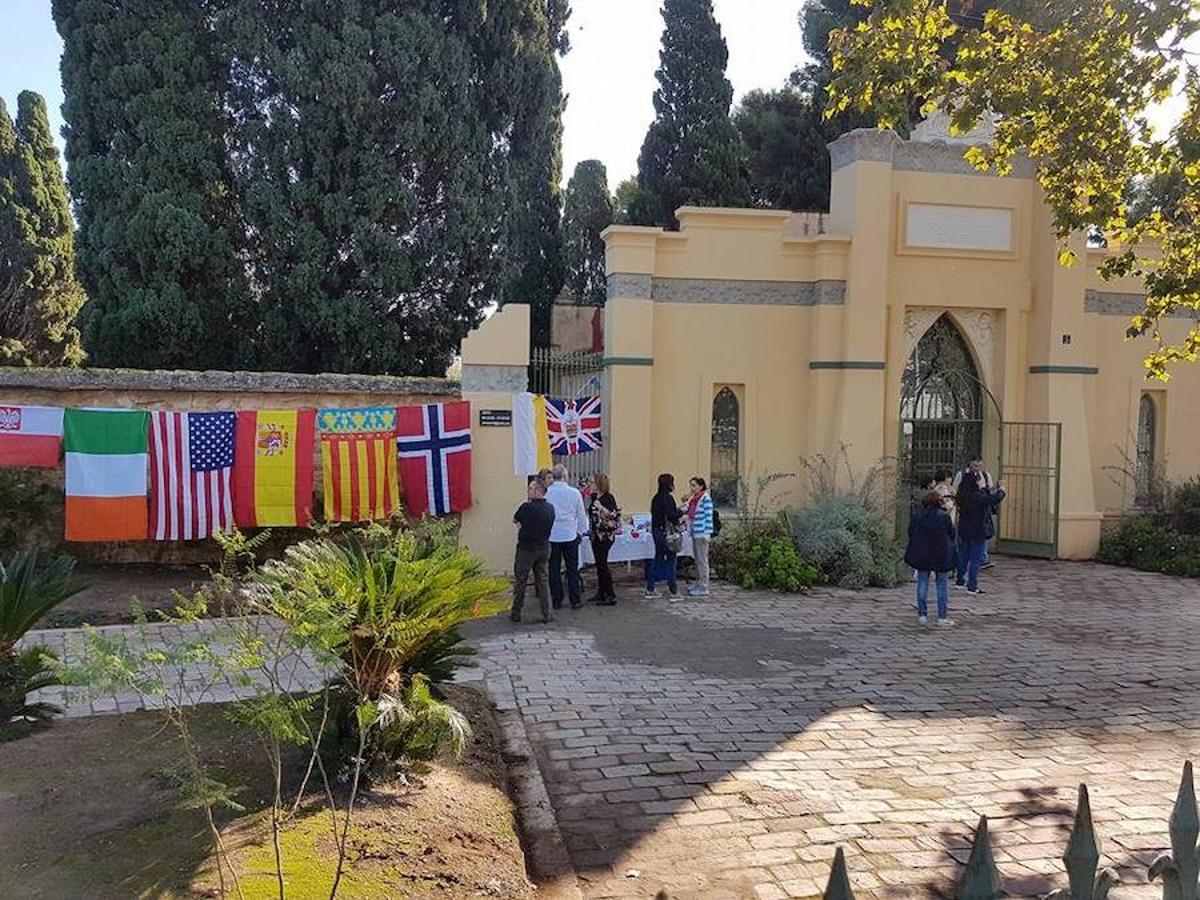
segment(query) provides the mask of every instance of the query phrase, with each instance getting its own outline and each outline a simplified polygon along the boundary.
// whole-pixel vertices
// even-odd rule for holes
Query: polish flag
[[[0,467],[31,467],[56,468],[59,463],[64,411],[60,408],[33,406],[0,406]]]

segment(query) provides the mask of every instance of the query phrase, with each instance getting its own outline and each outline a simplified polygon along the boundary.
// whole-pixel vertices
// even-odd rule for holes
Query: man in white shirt
[[[561,608],[563,600],[563,588],[562,569],[566,567],[568,597],[572,608],[577,610],[582,604],[582,589],[579,571],[579,547],[581,537],[588,532],[588,520],[582,496],[579,490],[567,483],[568,471],[561,463],[552,469],[552,482],[546,493],[546,500],[554,507],[555,515],[550,538],[551,545],[550,566],[550,585],[552,604],[555,609]]]

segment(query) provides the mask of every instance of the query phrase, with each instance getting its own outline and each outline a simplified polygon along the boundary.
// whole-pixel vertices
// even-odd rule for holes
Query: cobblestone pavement
[[[911,605],[911,587],[855,593],[825,589],[805,597],[787,598],[720,587],[704,600],[646,602],[630,584],[617,608],[562,609],[553,625],[514,625],[501,618],[473,625],[470,634],[483,654],[481,672],[498,703],[520,709],[586,897],[652,897],[661,887],[677,898],[777,898],[820,894],[837,844],[844,847],[858,897],[949,897],[979,815],[989,815],[997,861],[1011,894],[1030,897],[1066,884],[1061,862],[1079,781],[1086,780],[1106,862],[1123,876],[1112,898],[1158,898],[1162,888],[1146,883],[1146,864],[1168,846],[1167,824],[1184,762],[1200,749],[1200,584],[1095,565],[1000,559],[986,579],[987,596],[952,595],[953,629],[920,628]]]
[[[150,623],[141,628],[133,625],[99,626],[90,630],[106,638],[122,642],[134,650],[162,650],[204,640],[216,648],[233,646],[230,630],[232,623],[253,622],[268,645],[281,633],[282,624],[272,619],[240,620],[210,619],[188,624]],[[120,713],[163,706],[161,702],[132,691],[97,696],[78,688],[53,687],[30,694],[30,700],[49,702],[61,707],[67,717]],[[256,692],[255,686],[231,683],[227,677],[214,678],[210,666],[193,664],[181,669],[170,670],[171,692],[190,704],[226,702],[251,695]],[[78,664],[88,644],[87,631],[82,628],[37,630],[29,632],[21,642],[22,647],[38,645],[48,649],[67,665]],[[292,690],[300,691],[319,687],[323,676],[311,659],[292,654],[285,657],[280,668],[281,681]],[[256,676],[253,684],[266,685],[266,676]]]

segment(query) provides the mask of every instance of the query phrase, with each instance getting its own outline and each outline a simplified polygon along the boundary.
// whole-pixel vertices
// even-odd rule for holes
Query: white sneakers
[[[944,618],[937,621],[937,625],[940,627],[953,627],[955,624],[954,620],[948,618]]]
[[[923,626],[927,624],[928,620],[926,616],[918,616],[918,624]]]

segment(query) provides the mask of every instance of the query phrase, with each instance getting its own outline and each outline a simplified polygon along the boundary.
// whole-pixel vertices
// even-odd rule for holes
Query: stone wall
[[[460,383],[449,379],[326,374],[314,375],[279,373],[6,368],[0,367],[0,405],[39,405],[69,407],[135,408],[149,410],[199,411],[313,408],[340,406],[401,406],[452,401],[462,396]],[[96,563],[152,563],[175,564],[210,563],[218,558],[214,542],[146,542],[111,544],[63,544],[63,471],[61,465],[57,470],[41,472],[0,472],[0,484],[22,496],[33,485],[47,484],[57,493],[58,501],[32,521],[22,537],[25,545],[68,550],[82,561]],[[305,529],[279,534],[280,543],[311,534]],[[320,446],[315,449],[317,505],[320,493]],[[6,509],[2,514],[15,517],[21,513]]]

